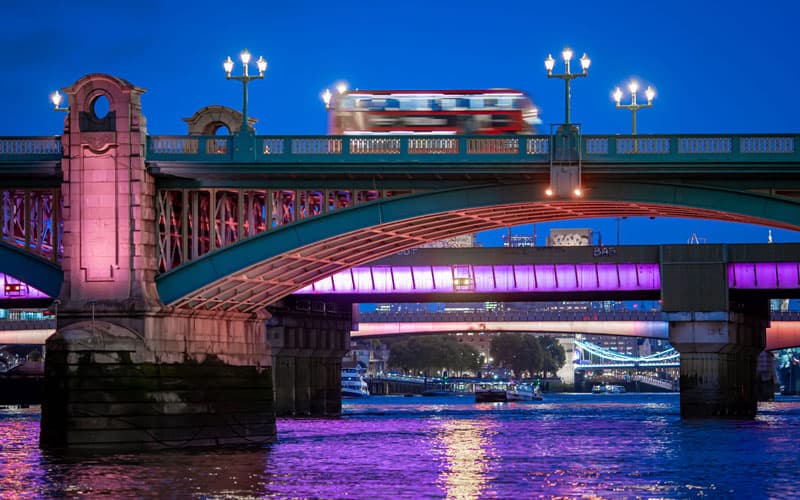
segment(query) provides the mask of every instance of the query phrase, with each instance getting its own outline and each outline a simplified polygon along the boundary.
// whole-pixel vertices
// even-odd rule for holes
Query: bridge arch
[[[63,272],[57,265],[43,258],[19,248],[0,242],[0,272],[19,280],[54,298],[58,296],[63,280]]]
[[[800,231],[800,200],[706,186],[660,183],[597,183],[587,184],[582,199],[552,199],[544,196],[546,185],[535,183],[492,185],[425,192],[408,196],[387,199],[311,218],[244,240],[201,257],[157,277],[158,294],[165,304],[198,309],[251,312],[262,308],[316,280],[342,270],[426,243],[464,234],[522,224],[560,220],[625,216],[680,217],[766,225]]]

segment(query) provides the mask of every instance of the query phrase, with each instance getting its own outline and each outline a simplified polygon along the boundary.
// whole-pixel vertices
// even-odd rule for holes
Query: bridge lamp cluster
[[[650,86],[648,86],[644,93],[647,100],[646,104],[637,103],[637,93],[639,89],[639,84],[635,81],[631,81],[628,87],[631,94],[631,100],[630,104],[621,104],[621,100],[623,96],[622,90],[618,87],[614,90],[613,97],[616,103],[616,108],[621,109],[627,109],[631,111],[632,115],[632,135],[636,135],[637,131],[637,125],[636,114],[638,110],[646,108],[652,107],[652,102],[655,96],[655,90]]]
[[[324,92],[320,95],[325,105],[326,109],[330,109],[331,105],[330,105],[333,95],[330,90],[326,88]],[[343,82],[336,83],[336,90],[339,95],[343,94],[347,89],[347,84]]]
[[[580,187],[573,189],[573,195],[576,197],[582,197],[583,193],[582,189]],[[547,187],[545,190],[545,194],[547,197],[551,197],[555,194],[554,193],[553,189],[551,187]]]
[[[243,73],[239,76],[231,76],[234,65],[234,61],[228,56],[223,65],[226,75],[226,79],[231,80],[236,80],[242,82],[243,86],[243,107],[242,112],[243,118],[240,133],[249,133],[249,126],[247,116],[248,95],[247,90],[247,84],[252,80],[264,78],[264,73],[267,67],[267,62],[261,55],[255,63],[259,72],[258,75],[249,75],[249,66],[251,59],[251,55],[246,48],[240,53],[240,58],[243,68]]]
[[[570,64],[573,57],[573,50],[566,46],[562,52],[562,57],[565,64],[565,72],[560,74],[554,74],[553,71],[555,64],[555,60],[550,53],[544,62],[548,78],[557,78],[565,81],[565,124],[570,124],[570,99],[571,95],[570,88],[570,81],[575,78],[587,76],[591,61],[585,52],[580,60],[582,73],[572,73],[570,69]]]

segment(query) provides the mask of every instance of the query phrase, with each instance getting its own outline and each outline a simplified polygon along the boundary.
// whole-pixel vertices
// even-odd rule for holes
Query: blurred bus
[[[537,109],[527,95],[520,91],[511,89],[490,89],[486,90],[350,90],[334,96],[329,109],[329,133],[335,135],[401,134],[535,134],[535,126],[541,123]]]

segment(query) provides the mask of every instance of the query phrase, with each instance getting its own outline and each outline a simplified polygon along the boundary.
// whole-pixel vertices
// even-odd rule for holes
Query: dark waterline
[[[594,495],[605,498],[721,498],[791,498],[800,492],[800,398],[781,398],[775,402],[761,404],[755,421],[680,421],[677,394],[631,394],[616,395],[562,394],[547,395],[544,402],[475,404],[471,397],[407,398],[386,396],[346,402],[342,419],[279,419],[277,442],[265,448],[236,450],[193,450],[84,457],[52,454],[38,450],[40,409],[0,409],[0,498],[37,498],[57,496],[195,498],[521,498]]]

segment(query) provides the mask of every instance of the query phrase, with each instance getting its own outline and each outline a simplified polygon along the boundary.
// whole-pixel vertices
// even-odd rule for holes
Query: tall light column
[[[227,80],[237,80],[243,83],[243,99],[242,114],[243,116],[242,125],[239,132],[243,135],[249,133],[249,127],[247,114],[248,102],[248,83],[254,79],[264,79],[264,73],[267,67],[267,62],[261,55],[256,62],[257,67],[259,71],[259,75],[249,75],[249,66],[251,55],[245,48],[240,56],[243,67],[243,74],[239,76],[232,76],[231,73],[235,62],[229,56],[223,64],[226,74]]]
[[[652,102],[656,92],[649,85],[645,91],[645,96],[647,100],[647,104],[637,104],[636,95],[639,87],[637,81],[631,81],[628,87],[631,93],[631,103],[625,105],[621,104],[623,93],[619,87],[617,87],[613,95],[616,102],[616,109],[627,109],[631,111],[632,115],[632,135],[637,135],[637,122],[636,115],[638,110],[646,108],[652,107]]]
[[[555,61],[550,53],[545,62],[548,78],[557,78],[565,81],[565,124],[570,125],[570,108],[571,88],[570,83],[572,79],[587,76],[591,61],[585,52],[580,60],[582,71],[581,73],[571,73],[570,68],[570,62],[573,56],[573,50],[566,46],[562,53],[565,64],[565,72],[560,74],[554,74],[553,71]]]

